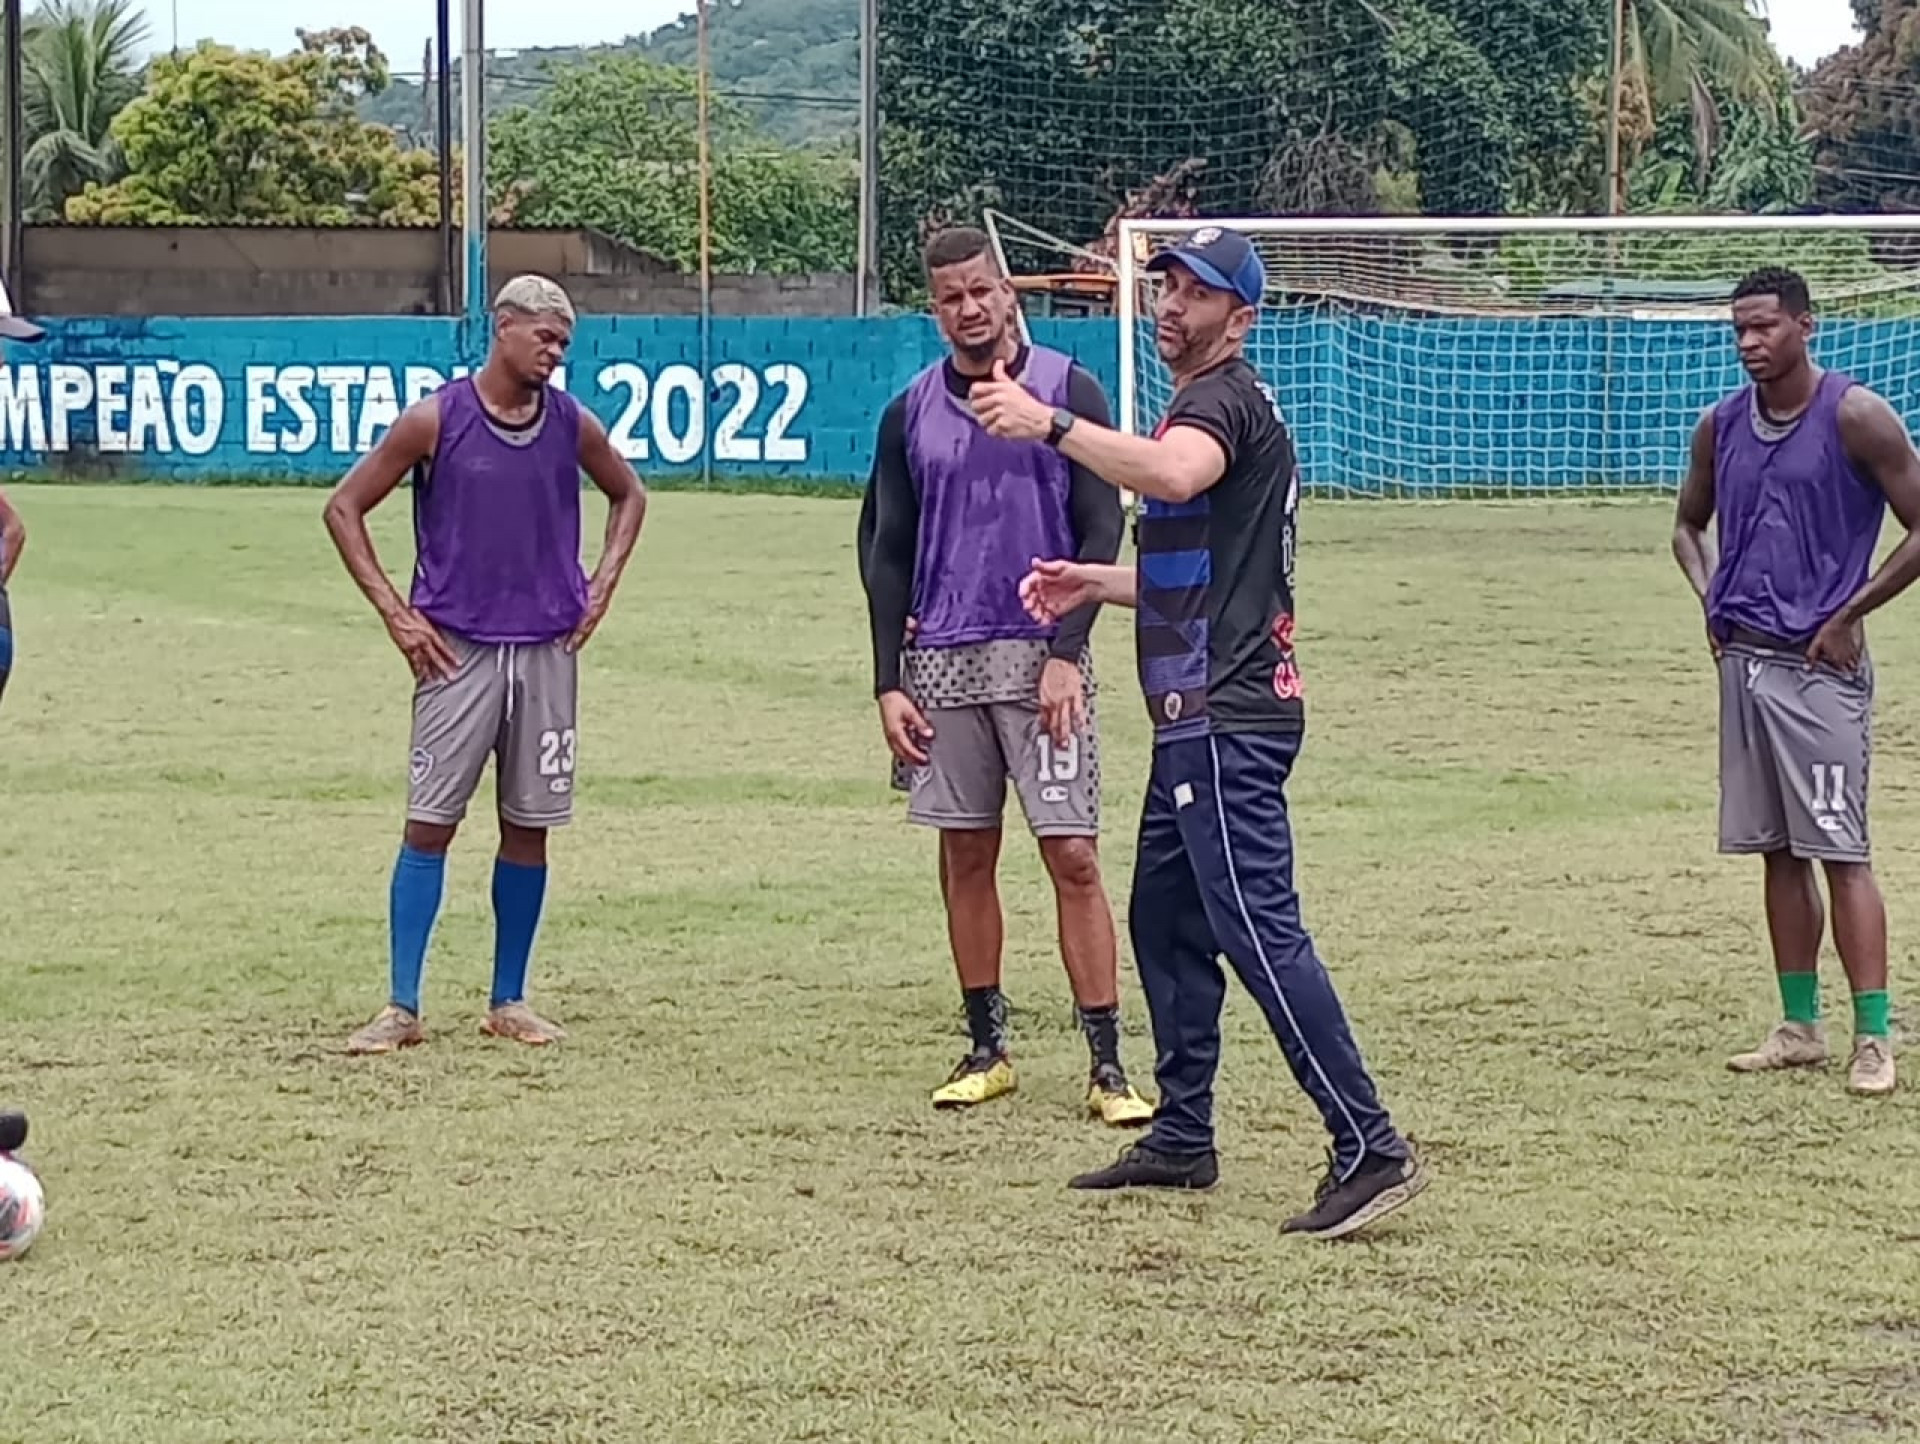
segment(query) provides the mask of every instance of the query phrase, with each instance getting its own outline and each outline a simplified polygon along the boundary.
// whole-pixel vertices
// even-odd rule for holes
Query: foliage
[[[853,155],[858,122],[858,68],[860,0],[727,0],[709,6],[709,53],[716,90],[731,101],[770,139],[786,147]],[[591,48],[539,47],[487,56],[488,114],[537,103],[557,73],[604,58],[636,56],[693,70],[696,60],[695,29],[685,17],[618,45]],[[435,100],[424,65],[419,75],[400,78],[361,106],[362,118],[396,129],[406,144],[432,149],[437,135]],[[453,120],[456,141],[461,136],[457,103]]]
[[[116,116],[111,133],[126,157],[127,175],[112,184],[91,184],[67,202],[67,219],[83,223],[178,224],[265,221],[297,225],[332,225],[357,221],[402,224],[434,220],[439,209],[433,156],[402,151],[391,134],[356,117],[355,104],[388,84],[387,62],[364,29],[300,31],[300,49],[279,59],[205,42],[190,52],[153,61],[146,91]]]
[[[1545,194],[1560,193],[1582,202],[1604,171],[1597,158],[1584,171],[1578,164],[1595,119],[1580,80],[1605,64],[1605,19],[1588,0],[1423,0],[1425,13],[1450,29],[1449,46],[1429,45],[1430,55],[1415,67],[1401,54],[1394,113],[1419,136],[1418,161],[1422,207],[1432,213],[1470,214],[1560,207],[1540,204]],[[1404,51],[1418,32],[1422,6],[1404,5],[1394,48]]]
[[[1684,105],[1689,118],[1691,146],[1702,173],[1710,167],[1723,135],[1726,100],[1739,105],[1770,103],[1778,88],[1783,65],[1748,0],[1625,0],[1624,55],[1627,73],[1635,79],[1634,93],[1654,117]]]
[[[1814,199],[1822,208],[1843,213],[1902,212],[1920,209],[1920,109],[1913,102],[1920,89],[1920,4],[1915,0],[1856,0],[1855,11],[1865,29],[1865,42],[1832,55],[1815,70],[1805,89],[1805,112],[1817,139]]]
[[[1889,273],[1874,261],[1868,236],[1858,232],[1816,232],[1789,228],[1776,231],[1631,232],[1614,236],[1597,233],[1525,233],[1502,238],[1496,267],[1510,285],[1509,299],[1520,302],[1536,301],[1544,290],[1570,283],[1595,283],[1608,276],[1624,280],[1695,283],[1713,300],[1723,299],[1742,275],[1762,265],[1786,265],[1800,270],[1816,286],[1869,286],[1889,278]]]
[[[1708,88],[1715,110],[1731,118],[1708,152],[1700,152],[1696,110],[1690,102],[1671,103],[1660,113],[1653,136],[1629,174],[1628,209],[1636,213],[1785,213],[1803,209],[1812,197],[1814,182],[1813,152],[1785,66],[1776,65],[1771,93],[1763,99],[1734,100],[1717,82]]]
[[[124,162],[110,129],[114,116],[140,92],[138,57],[148,39],[147,21],[134,0],[47,0],[22,22],[23,206],[27,219],[41,222],[59,216],[66,200],[92,182],[109,182],[122,173]]]
[[[606,56],[557,73],[536,105],[517,107],[494,120],[489,139],[489,182],[505,220],[524,224],[592,227],[680,267],[691,268],[699,261],[699,225],[696,79],[690,71],[634,56]],[[856,176],[846,164],[768,146],[737,105],[710,100],[709,131],[712,154],[712,254],[714,267],[728,272],[846,270],[854,264]]]
[[[924,230],[995,207],[1066,241],[1085,244],[1105,237],[1118,216],[1149,208],[1166,213],[1353,214],[1417,203],[1429,211],[1496,213],[1514,203],[1528,159],[1547,167],[1578,144],[1582,124],[1573,78],[1599,55],[1599,30],[1584,0],[1412,0],[1380,5],[1328,5],[1319,0],[1042,0],[1011,7],[993,0],[885,0],[881,17],[883,251],[889,292],[902,299],[918,290],[913,256]],[[1020,116],[1018,125],[982,124],[999,115]]]

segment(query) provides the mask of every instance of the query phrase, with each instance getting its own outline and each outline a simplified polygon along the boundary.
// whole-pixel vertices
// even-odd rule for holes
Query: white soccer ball
[[[12,1157],[0,1155],[0,1261],[17,1259],[27,1252],[40,1232],[45,1220],[45,1201],[43,1188],[38,1177],[27,1165]]]

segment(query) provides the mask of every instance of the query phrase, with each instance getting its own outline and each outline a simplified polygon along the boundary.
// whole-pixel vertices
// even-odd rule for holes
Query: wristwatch
[[[1051,424],[1046,442],[1051,446],[1057,447],[1075,424],[1078,418],[1076,414],[1067,408],[1054,408]]]

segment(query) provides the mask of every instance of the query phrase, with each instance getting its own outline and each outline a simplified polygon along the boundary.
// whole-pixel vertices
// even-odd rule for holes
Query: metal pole
[[[697,118],[700,318],[699,325],[700,370],[703,394],[710,410],[712,388],[711,339],[712,264],[711,247],[711,206],[710,187],[711,163],[708,112],[710,80],[708,38],[708,0],[697,0]],[[712,481],[711,426],[702,425],[702,481],[710,487]]]
[[[6,290],[16,308],[26,309],[30,304],[23,287],[23,97],[22,9],[26,0],[0,0],[4,7],[4,35],[0,39],[5,48],[6,93],[5,130],[6,187],[5,198],[6,230],[4,248]]]
[[[464,163],[464,216],[465,268],[464,313],[473,331],[470,343],[477,348],[486,333],[485,321],[490,295],[487,272],[488,222],[486,171],[486,115],[483,22],[483,0],[462,0],[462,80]]]
[[[435,53],[437,57],[435,81],[437,109],[436,121],[439,162],[439,217],[441,308],[443,314],[459,315],[458,280],[460,264],[454,226],[451,31],[452,0],[437,0]]]
[[[1606,124],[1606,157],[1607,215],[1621,215],[1624,200],[1621,170],[1620,130],[1624,61],[1624,12],[1628,0],[1609,0],[1609,77]]]
[[[878,227],[878,135],[877,52],[879,32],[879,0],[862,0],[860,57],[858,235],[856,271],[855,316],[870,315],[877,301]]]

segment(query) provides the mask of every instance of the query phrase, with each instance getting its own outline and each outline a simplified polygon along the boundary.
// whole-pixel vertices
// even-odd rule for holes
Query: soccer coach
[[[1331,1158],[1312,1205],[1282,1229],[1325,1239],[1352,1233],[1411,1200],[1426,1184],[1423,1166],[1380,1102],[1335,990],[1302,919],[1285,791],[1305,731],[1301,679],[1293,648],[1293,570],[1299,485],[1294,447],[1278,402],[1243,354],[1265,290],[1264,264],[1244,235],[1209,225],[1147,263],[1163,280],[1154,309],[1157,349],[1176,385],[1171,407],[1151,438],[1130,436],[1085,420],[1073,421],[1056,441],[1064,456],[1143,498],[1135,568],[1038,558],[1020,590],[1036,617],[1055,617],[1094,600],[1136,608],[1138,667],[1156,737],[1130,904],[1131,935],[1157,1041],[1160,1101],[1147,1136],[1108,1167],[1073,1179],[1074,1188],[1210,1188],[1218,1180],[1212,1114],[1226,981],[1218,960],[1223,952],[1267,1018],[1297,1082],[1317,1106],[1332,1139]],[[988,432],[1004,437],[1041,439],[1057,428],[1052,410],[1001,371],[973,390],[973,408]]]

